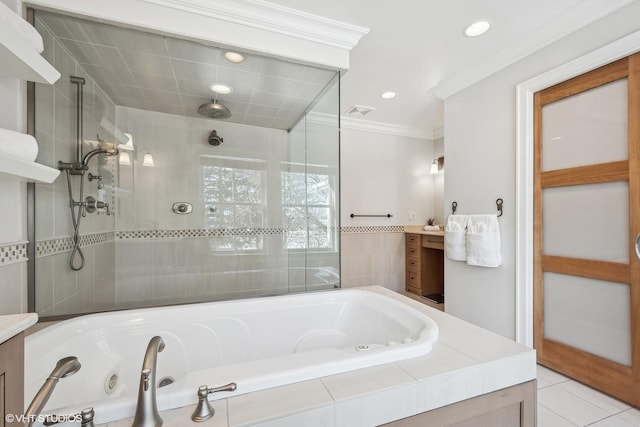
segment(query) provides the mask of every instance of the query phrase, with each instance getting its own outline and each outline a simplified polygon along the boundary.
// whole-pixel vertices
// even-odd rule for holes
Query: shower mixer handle
[[[87,196],[84,203],[80,204],[84,206],[84,210],[89,213],[94,213],[98,209],[106,209],[106,215],[110,217],[111,213],[109,203],[102,202],[97,200],[91,196]],[[87,216],[84,213],[83,216]]]

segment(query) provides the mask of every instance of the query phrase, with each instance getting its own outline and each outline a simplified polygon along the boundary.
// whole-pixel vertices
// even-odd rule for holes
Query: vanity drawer
[[[416,247],[411,246],[407,246],[406,249],[406,253],[405,255],[407,259],[414,259],[419,260],[420,253],[421,249],[420,246],[414,246]]]
[[[407,268],[406,273],[406,282],[407,286],[413,286],[421,289],[421,277],[420,270],[418,269],[413,269]]]
[[[406,262],[406,266],[407,272],[410,268],[411,269],[418,271],[420,270],[421,263],[420,262],[420,257],[416,256],[412,257],[413,256],[407,256]]]
[[[444,250],[444,236],[426,235],[422,235],[421,245],[422,247],[436,249]]]
[[[422,237],[418,234],[405,234],[406,242],[407,246],[415,245],[416,246],[420,246],[420,237]]]

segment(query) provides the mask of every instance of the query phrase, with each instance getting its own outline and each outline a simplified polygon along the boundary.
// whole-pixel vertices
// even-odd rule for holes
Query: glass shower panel
[[[549,104],[542,107],[542,122],[544,123],[542,131],[542,170],[547,171],[610,162],[628,159],[627,138],[628,105],[627,98],[627,79],[622,79]]]
[[[601,260],[624,263],[629,263],[628,210],[629,201],[628,196],[629,186],[627,181],[542,189],[543,216],[543,254],[550,255]],[[611,220],[613,211],[616,215],[616,220]]]
[[[629,285],[546,272],[544,276],[544,290],[545,338],[557,341],[627,366],[631,365],[630,290]],[[576,304],[576,296],[580,295],[580,303]]]
[[[285,244],[289,252],[289,286],[292,291],[315,290],[340,287],[339,262],[339,115],[339,77],[337,73],[313,106],[290,133],[290,140],[304,142],[292,144],[290,160],[282,169],[283,197],[283,205],[288,223],[288,229]]]

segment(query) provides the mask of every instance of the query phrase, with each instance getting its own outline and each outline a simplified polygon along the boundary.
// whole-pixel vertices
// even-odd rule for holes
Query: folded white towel
[[[16,34],[23,39],[39,53],[42,53],[44,49],[42,37],[35,28],[2,2],[0,2],[0,25],[13,29]]]
[[[0,128],[0,152],[28,161],[35,161],[38,154],[38,146],[37,142],[33,136],[6,129]]]
[[[487,267],[499,267],[502,262],[501,256],[500,233],[499,225],[497,215],[493,214],[487,214],[485,215],[469,215],[467,226],[466,247],[466,258],[467,264],[471,265]]]
[[[466,248],[466,230],[468,219],[468,215],[450,215],[447,220],[447,223],[445,227],[445,236],[444,240],[445,246],[445,252],[448,258],[455,260],[464,261],[467,259]]]

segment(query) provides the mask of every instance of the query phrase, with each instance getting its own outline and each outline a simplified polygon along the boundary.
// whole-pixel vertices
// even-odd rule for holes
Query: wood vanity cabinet
[[[405,233],[405,251],[406,291],[420,296],[435,295],[444,295],[444,236],[413,233]]]
[[[23,401],[24,397],[24,333],[21,333],[0,344],[0,427],[15,425],[23,425],[17,422],[9,423],[5,415],[19,415],[24,413]]]

